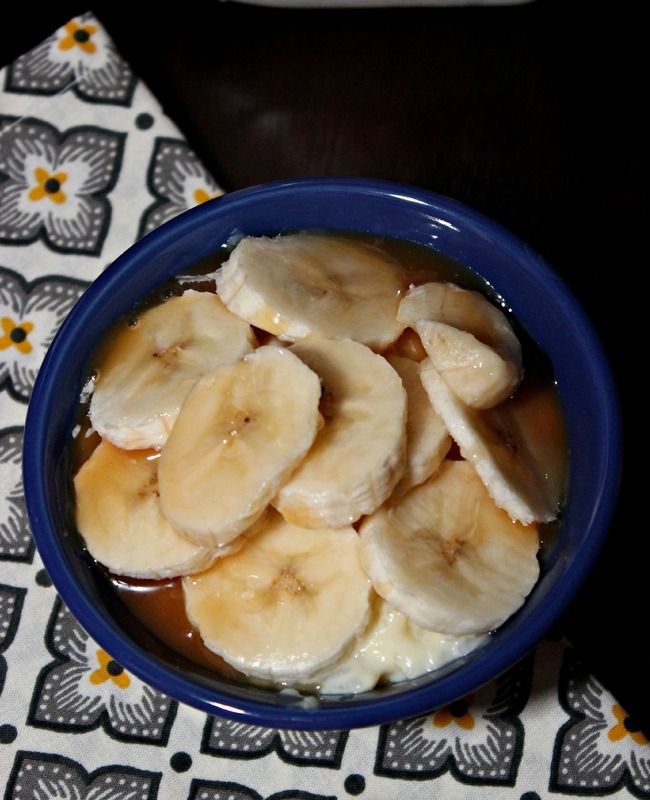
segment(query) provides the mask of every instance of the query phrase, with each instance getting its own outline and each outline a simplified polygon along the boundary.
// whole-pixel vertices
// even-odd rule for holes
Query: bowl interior
[[[186,213],[137,243],[92,284],[62,327],[41,368],[28,413],[24,455],[25,494],[33,533],[49,574],[67,605],[87,630],[111,655],[147,682],[178,699],[202,709],[252,723],[292,728],[349,728],[404,718],[449,702],[497,675],[529,650],[571,599],[600,548],[615,499],[619,465],[619,428],[615,393],[602,351],[587,319],[563,284],[528,247],[494,223],[456,203],[433,194],[393,184],[347,180],[309,180],[259,187],[229,195]],[[489,643],[436,673],[355,696],[324,699],[315,705],[291,694],[273,692],[222,680],[185,661],[143,632],[112,593],[90,560],[80,551],[78,537],[70,525],[66,454],[77,407],[84,366],[93,348],[116,318],[159,284],[211,254],[235,236],[275,234],[300,229],[324,229],[361,232],[404,239],[434,248],[480,274],[503,298],[535,342],[551,359],[565,416],[570,450],[569,494],[558,539],[545,561],[542,577],[522,609],[490,637]]]

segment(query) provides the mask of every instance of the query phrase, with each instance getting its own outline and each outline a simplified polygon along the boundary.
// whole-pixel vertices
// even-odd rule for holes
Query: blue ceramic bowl
[[[343,729],[387,722],[423,713],[453,701],[498,675],[530,650],[572,599],[601,547],[618,491],[620,439],[616,394],[603,352],[587,318],[565,286],[530,248],[493,222],[451,200],[407,186],[374,181],[334,179],[311,179],[266,185],[234,193],[186,212],[134,245],[92,284],[62,326],[41,368],[29,408],[25,434],[24,477],[27,506],[33,534],[47,570],[66,604],[93,638],[118,661],[153,687],[206,712],[278,728]],[[309,708],[296,697],[220,679],[180,659],[151,637],[147,638],[117,600],[81,548],[69,521],[66,460],[85,362],[113,321],[160,283],[214,252],[234,236],[271,234],[313,228],[364,232],[412,241],[444,253],[482,276],[501,294],[530,335],[551,360],[565,414],[571,456],[568,498],[558,539],[545,560],[542,576],[523,608],[492,636],[486,645],[436,673],[354,696],[327,699]]]

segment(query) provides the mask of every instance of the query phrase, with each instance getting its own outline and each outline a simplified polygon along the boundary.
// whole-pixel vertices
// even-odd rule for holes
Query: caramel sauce
[[[395,356],[406,358],[419,362],[426,358],[427,354],[417,333],[412,328],[406,328],[394,344],[391,345],[384,353],[385,357],[389,358]]]
[[[77,434],[70,454],[70,470],[72,477],[76,474],[84,463],[88,460],[101,441],[101,437],[91,426],[87,413],[85,413],[79,417]]]
[[[176,578],[159,581],[134,579],[110,574],[109,581],[112,588],[125,606],[158,640],[190,661],[226,678],[245,680],[244,676],[220,657],[205,647],[199,634],[186,615],[181,578]]]

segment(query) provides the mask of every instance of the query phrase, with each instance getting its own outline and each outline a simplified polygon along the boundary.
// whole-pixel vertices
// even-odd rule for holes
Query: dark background
[[[619,506],[604,553],[561,625],[588,665],[650,736],[650,630],[648,521],[642,505],[647,434],[641,426],[648,345],[642,341],[646,291],[646,158],[647,126],[641,114],[648,101],[645,26],[632,5],[538,2],[514,7],[333,10],[284,10],[224,3],[159,4],[158,14],[118,3],[96,2],[92,7],[135,72],[145,81],[223,187],[230,190],[273,179],[322,175],[381,177],[412,183],[461,200],[503,223],[539,251],[567,281],[590,315],[608,353],[621,396],[628,459]],[[85,3],[55,1],[48,3],[25,2],[0,29],[0,65],[29,49],[72,16],[89,9]]]

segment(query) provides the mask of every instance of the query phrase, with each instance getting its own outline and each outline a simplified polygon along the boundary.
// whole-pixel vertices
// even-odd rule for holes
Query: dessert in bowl
[[[498,674],[527,652],[571,599],[599,549],[615,499],[618,469],[618,424],[615,395],[606,363],[588,321],[565,287],[530,249],[493,223],[451,201],[413,188],[379,182],[323,179],[274,184],[234,193],[183,215],[139,242],[112,265],[90,288],[61,329],[41,369],[28,416],[25,451],[25,490],[32,528],[43,559],[63,599],[91,635],[121,664],[164,692],[204,710],[262,724],[291,728],[343,728],[385,722],[423,712],[455,700]],[[523,606],[473,649],[434,672],[356,693],[334,694],[287,692],[218,674],[178,652],[117,597],[105,575],[85,549],[76,529],[69,460],[81,389],[92,353],[113,324],[157,287],[245,237],[268,237],[315,229],[400,240],[428,248],[463,265],[486,282],[493,297],[501,298],[524,331],[549,360],[564,414],[570,458],[568,484],[557,535],[541,554],[541,572]],[[266,361],[295,358],[281,346],[265,344]],[[291,518],[292,493],[283,489],[284,499],[274,506]],[[384,575],[371,575],[377,591],[387,583]],[[307,364],[317,356],[294,346]],[[225,538],[210,541],[220,547],[234,535],[231,529]],[[180,527],[193,528],[181,509]],[[203,545],[205,532],[195,529],[192,535]],[[391,491],[402,474],[391,475]],[[467,442],[459,441],[461,451],[467,457]],[[380,350],[386,343],[369,342]],[[271,334],[284,332],[265,326]],[[160,463],[167,457],[164,444]],[[488,620],[480,632],[490,629]]]

